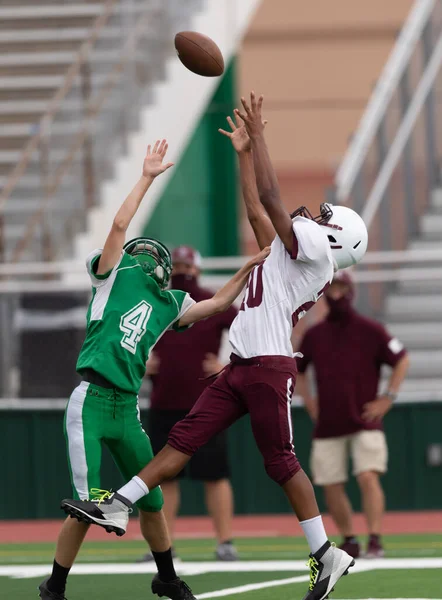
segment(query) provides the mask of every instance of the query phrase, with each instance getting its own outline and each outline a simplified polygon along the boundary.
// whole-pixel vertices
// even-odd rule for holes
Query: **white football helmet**
[[[312,217],[306,208],[302,207],[293,213],[292,216],[300,215],[307,216],[317,222],[325,232],[329,240],[332,251],[333,258],[335,259],[338,269],[343,269],[356,264],[362,259],[366,251],[368,242],[368,233],[364,222],[360,216],[353,210],[345,206],[323,203],[321,206],[321,214],[316,217]]]

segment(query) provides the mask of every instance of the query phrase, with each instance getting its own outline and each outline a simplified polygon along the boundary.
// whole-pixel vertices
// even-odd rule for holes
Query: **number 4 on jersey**
[[[152,310],[152,306],[143,300],[138,304],[122,316],[120,322],[120,330],[125,334],[120,342],[121,346],[133,354],[135,354],[139,342],[146,332],[147,326]]]

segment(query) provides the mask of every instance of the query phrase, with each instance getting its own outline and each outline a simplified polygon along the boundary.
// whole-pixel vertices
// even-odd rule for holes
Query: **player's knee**
[[[292,453],[285,455],[279,455],[265,460],[265,468],[268,475],[271,479],[281,486],[282,486],[301,470],[301,466],[296,456]]]

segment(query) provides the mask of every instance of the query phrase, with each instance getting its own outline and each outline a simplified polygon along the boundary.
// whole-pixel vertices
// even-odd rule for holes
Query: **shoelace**
[[[112,497],[113,493],[113,492],[107,490],[103,490],[98,488],[91,488],[90,492],[91,496],[91,501],[93,502],[97,502],[99,506],[103,501],[104,501]]]
[[[316,583],[319,572],[317,560],[312,556],[308,559],[307,565],[310,569],[310,573],[309,590],[312,592]]]

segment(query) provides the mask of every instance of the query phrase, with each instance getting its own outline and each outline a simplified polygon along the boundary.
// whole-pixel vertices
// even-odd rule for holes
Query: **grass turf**
[[[425,569],[382,570],[354,573],[340,581],[332,597],[333,600],[377,598],[428,598],[442,599],[442,584],[441,569]],[[142,600],[152,597],[150,590],[151,574],[113,575],[95,574],[91,575],[71,575],[67,595],[70,600],[92,597],[96,600],[111,600],[115,599]],[[258,572],[209,573],[184,577],[196,595],[251,584],[276,581],[307,574],[307,573],[264,571]],[[235,540],[242,560],[268,560],[303,559],[307,557],[308,550],[304,540],[300,538],[247,538]],[[85,542],[78,563],[133,562],[145,551],[146,545],[141,541],[110,539],[108,542]],[[399,535],[384,538],[389,558],[420,557],[442,557],[442,535]],[[0,563],[4,565],[51,564],[53,557],[54,544],[0,544]],[[274,600],[275,596],[280,600],[296,600],[302,598],[307,588],[307,582],[299,582],[241,593],[232,593],[225,597],[235,600]],[[21,600],[37,597],[37,586],[42,578],[18,579],[0,577],[0,597]],[[212,560],[215,545],[213,540],[178,540],[176,545],[179,555],[186,561]]]
[[[242,538],[235,541],[242,560],[286,560],[307,558],[308,548],[303,538],[287,537],[269,538]],[[85,542],[78,558],[78,562],[133,562],[148,550],[144,541],[117,539],[113,536],[109,536],[109,541],[103,542]],[[442,534],[423,534],[421,535],[405,535],[385,536],[384,541],[388,557],[393,558],[420,557],[442,557]],[[54,543],[38,543],[36,544],[0,544],[0,564],[43,564],[52,562],[54,549]],[[190,540],[178,540],[175,545],[179,556],[184,560],[202,561],[214,559],[215,544],[213,540],[207,539],[194,539]]]
[[[420,569],[416,570],[397,570],[354,573],[340,581],[332,599],[401,598],[442,598],[440,573],[438,569]],[[114,599],[143,600],[152,597],[149,584],[152,575],[95,575],[79,576],[70,577],[67,593],[70,600],[92,597],[96,600],[110,600]],[[196,595],[257,582],[279,580],[296,575],[295,573],[275,572],[249,573],[212,573],[195,576],[187,576],[186,580]],[[302,598],[307,588],[307,582],[301,582],[226,596],[231,600],[274,600],[275,596],[280,600],[294,600]],[[36,597],[36,588],[41,579],[13,579],[1,578],[2,597],[20,600]]]

